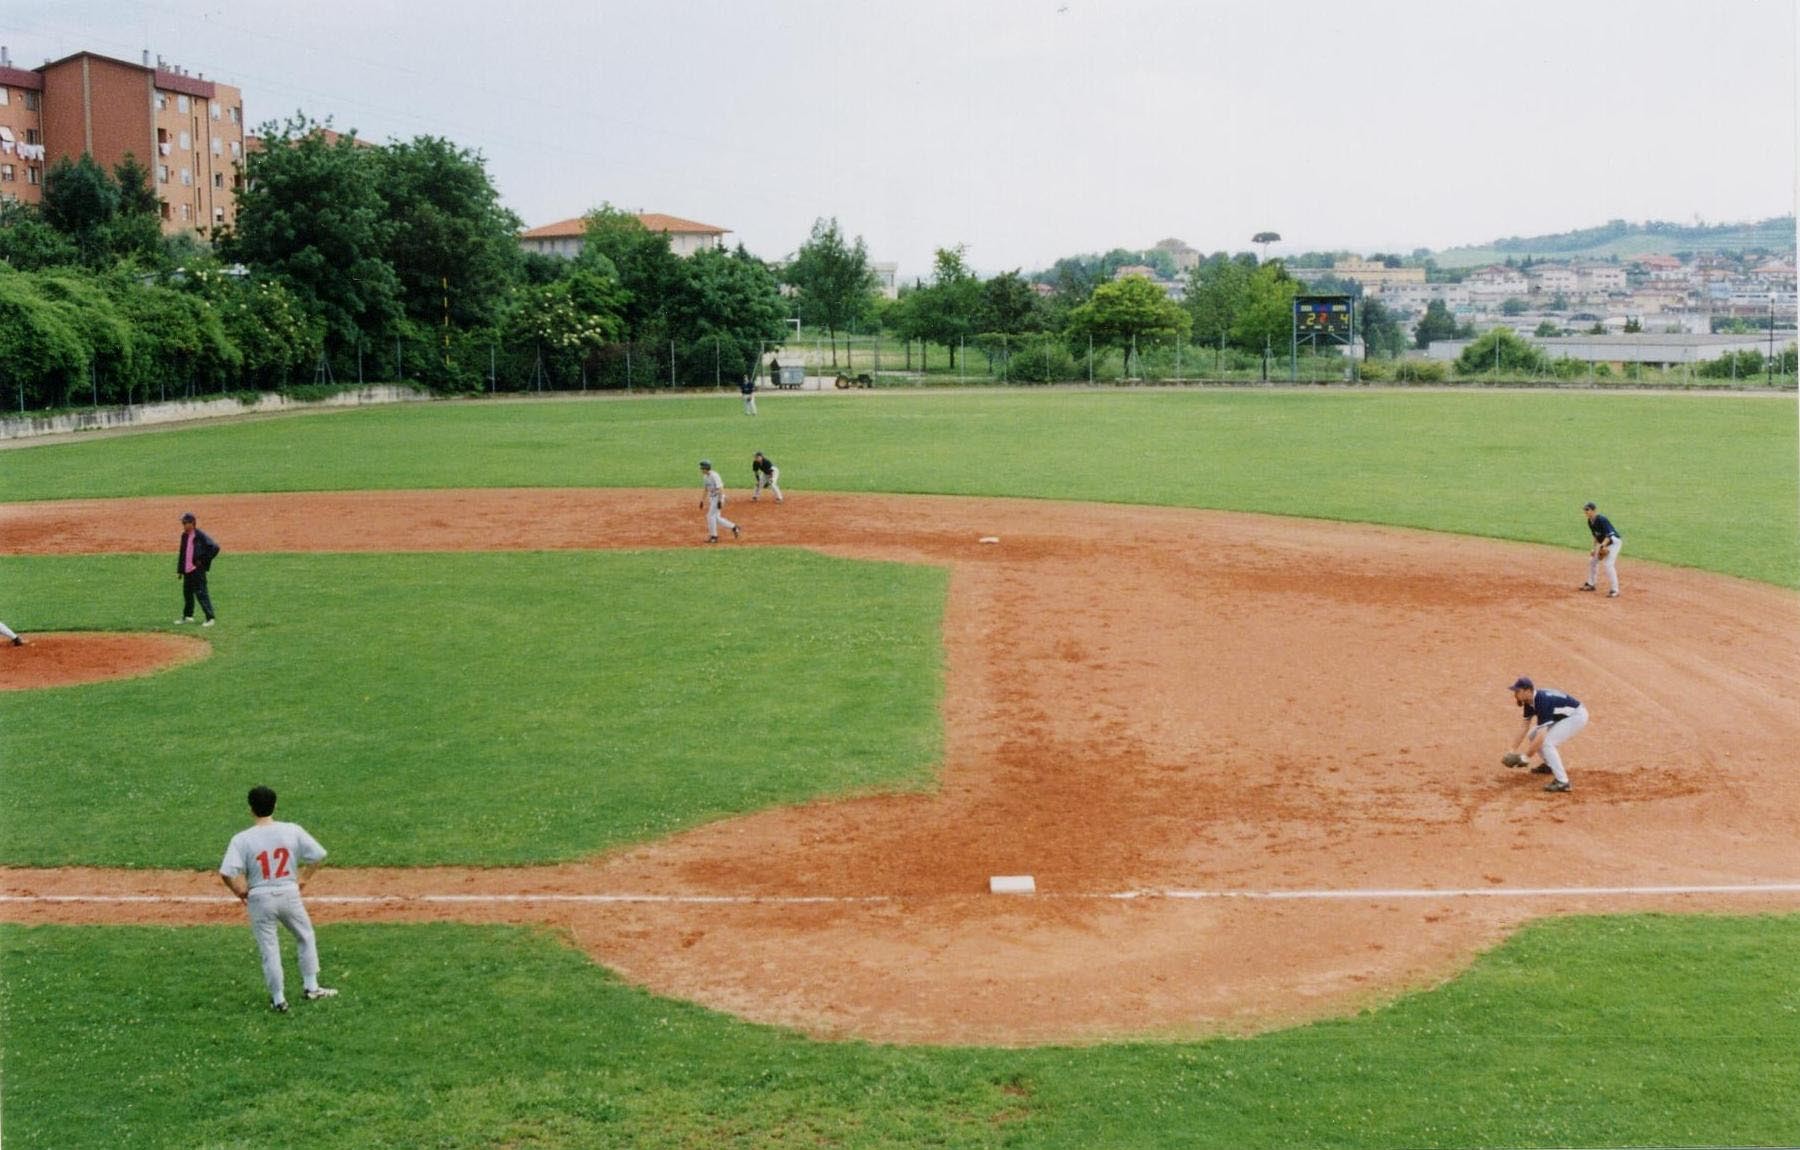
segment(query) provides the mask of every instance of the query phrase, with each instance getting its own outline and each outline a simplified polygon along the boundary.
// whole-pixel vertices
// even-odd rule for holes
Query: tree
[[[1428,303],[1426,311],[1415,328],[1415,346],[1420,349],[1426,348],[1434,341],[1454,338],[1457,333],[1457,323],[1443,300],[1433,300]]]
[[[402,306],[409,317],[423,324],[449,323],[459,328],[492,324],[519,271],[522,257],[516,237],[522,221],[502,205],[480,154],[437,137],[424,136],[372,150],[368,158],[375,168],[389,223],[382,236],[382,254],[397,276]]]
[[[1261,246],[1263,259],[1266,263],[1267,253],[1267,246],[1271,243],[1280,242],[1282,238],[1279,233],[1272,231],[1265,231],[1254,234],[1251,242]]]
[[[1126,355],[1127,374],[1132,370],[1131,351],[1138,340],[1185,337],[1191,328],[1192,318],[1158,286],[1142,276],[1128,276],[1122,279],[1097,287],[1088,301],[1071,312],[1069,330],[1071,338],[1090,337],[1099,345],[1119,347]]]
[[[0,200],[0,261],[19,271],[33,271],[57,266],[74,265],[80,263],[80,252],[68,238],[44,221],[36,205],[27,205],[11,200]]]
[[[1503,315],[1511,317],[1521,315],[1530,309],[1526,300],[1516,297],[1510,297],[1502,303],[1501,311]]]
[[[1639,317],[1631,316],[1627,318],[1622,330],[1624,334],[1636,334],[1641,333],[1643,329]]]
[[[327,343],[339,350],[353,348],[367,336],[383,336],[401,314],[399,281],[384,255],[389,224],[374,160],[349,132],[329,141],[319,125],[298,115],[283,123],[267,123],[260,130],[265,147],[247,155],[245,188],[239,195],[237,224],[221,243],[227,257],[251,265],[279,279],[302,300],[308,311],[323,318]]]
[[[586,233],[582,251],[575,263],[616,279],[625,292],[624,318],[627,338],[659,342],[668,328],[668,311],[679,292],[682,279],[681,259],[673,254],[668,235],[647,230],[636,216],[605,204],[585,216]]]
[[[1244,301],[1233,322],[1229,338],[1234,345],[1248,351],[1258,352],[1290,342],[1293,321],[1293,300],[1300,286],[1289,275],[1280,260],[1260,266],[1250,277]]]
[[[795,288],[801,321],[826,327],[832,342],[832,363],[836,364],[835,332],[869,316],[877,284],[869,265],[866,247],[860,235],[847,244],[835,218],[816,220],[809,237],[786,270],[785,280]]]
[[[101,261],[103,231],[119,210],[120,195],[118,186],[91,154],[84,152],[77,160],[61,157],[49,167],[44,177],[42,208],[44,220],[71,240],[79,250],[84,261],[96,267]]]
[[[1523,374],[1540,374],[1547,366],[1545,358],[1539,350],[1507,328],[1498,327],[1484,334],[1463,351],[1457,361],[1457,370],[1466,375],[1472,375],[1493,372],[1513,372]]]
[[[1405,336],[1398,319],[1379,298],[1366,296],[1358,303],[1358,319],[1364,343],[1365,355],[1397,358],[1405,348]]]
[[[1561,335],[1561,328],[1553,321],[1547,319],[1539,322],[1533,334],[1540,338],[1551,338]]]
[[[1013,335],[1042,328],[1038,297],[1017,269],[993,277],[982,285],[979,327],[984,332]]]
[[[728,380],[756,372],[763,343],[778,343],[787,333],[784,307],[775,278],[766,265],[752,255],[741,245],[732,253],[706,248],[682,262],[683,286],[671,317],[675,328],[688,338],[711,344],[716,369]]]
[[[933,281],[929,286],[917,288],[903,296],[904,306],[899,309],[900,331],[906,337],[944,345],[949,351],[952,368],[956,366],[957,347],[977,332],[982,310],[982,284],[965,264],[962,247],[936,250]]]
[[[1195,342],[1212,346],[1227,338],[1238,313],[1248,295],[1249,281],[1254,269],[1219,252],[1199,264],[1190,272],[1185,305],[1192,319],[1192,336]]]

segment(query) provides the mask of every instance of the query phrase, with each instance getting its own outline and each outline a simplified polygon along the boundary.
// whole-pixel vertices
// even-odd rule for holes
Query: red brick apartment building
[[[41,201],[43,172],[59,158],[77,159],[86,152],[110,172],[129,154],[151,172],[151,185],[160,200],[163,231],[210,230],[234,222],[246,137],[241,90],[196,76],[145,53],[142,65],[83,51],[30,70],[16,68],[0,48],[0,197],[33,203]]]

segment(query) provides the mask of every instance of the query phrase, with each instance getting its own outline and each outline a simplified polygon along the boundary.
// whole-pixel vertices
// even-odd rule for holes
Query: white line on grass
[[[1553,898],[1800,894],[1800,883],[1561,887],[1415,888],[1380,888],[1253,890],[1154,889],[1095,893],[1043,892],[1031,897],[1043,899],[1133,900],[1374,901],[1468,898]],[[870,904],[915,901],[928,896],[827,896],[693,895],[638,893],[560,893],[496,894],[316,895],[306,899],[312,905],[450,905],[531,904],[804,905]],[[188,904],[219,905],[237,901],[229,896],[130,894],[0,894],[0,904]],[[956,898],[984,897],[971,892],[951,895]]]

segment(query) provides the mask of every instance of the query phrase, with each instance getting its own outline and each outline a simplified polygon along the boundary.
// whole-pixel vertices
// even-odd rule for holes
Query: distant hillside
[[[1532,237],[1511,237],[1478,247],[1460,247],[1432,253],[1432,258],[1444,269],[1504,262],[1507,258],[1602,259],[1615,256],[1624,259],[1649,253],[1672,254],[1679,252],[1737,252],[1757,248],[1792,254],[1796,247],[1795,216],[1789,215],[1751,223],[1687,226],[1659,221],[1636,223],[1616,220],[1599,227]]]

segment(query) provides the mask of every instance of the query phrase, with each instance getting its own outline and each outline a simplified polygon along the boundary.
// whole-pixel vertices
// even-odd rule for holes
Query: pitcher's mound
[[[210,644],[198,638],[160,633],[69,632],[26,632],[24,646],[0,645],[0,690],[26,690],[66,686],[145,675],[206,657],[211,651]]]

